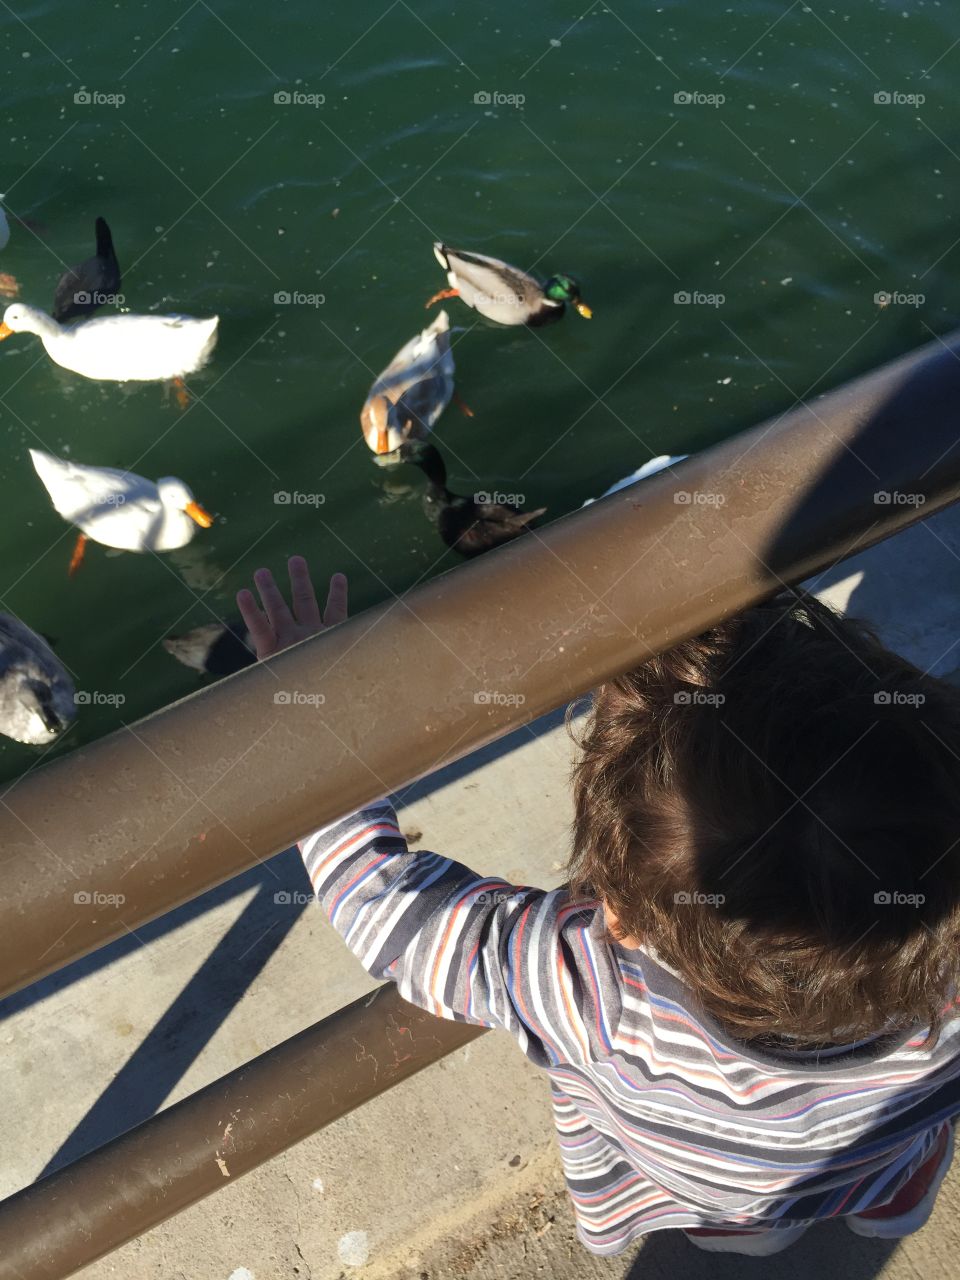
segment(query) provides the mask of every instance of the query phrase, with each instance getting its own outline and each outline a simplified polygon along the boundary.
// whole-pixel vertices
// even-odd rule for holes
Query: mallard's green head
[[[592,311],[581,299],[579,282],[571,276],[561,273],[551,277],[544,286],[544,291],[547,297],[555,302],[570,303],[585,318],[592,318]]]

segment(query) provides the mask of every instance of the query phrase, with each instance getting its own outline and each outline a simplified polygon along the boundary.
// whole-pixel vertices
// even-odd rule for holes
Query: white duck
[[[0,613],[0,733],[21,743],[42,745],[52,742],[76,717],[74,685],[67,671],[45,641],[21,621],[9,614]]]
[[[139,552],[171,550],[185,546],[191,541],[197,527],[209,528],[214,520],[195,500],[192,493],[183,481],[172,477],[162,478],[155,483],[133,473],[115,469],[82,465],[58,458],[39,450],[30,449],[32,462],[58,513],[81,531],[69,566],[71,575],[79,568],[88,538],[114,548]]]
[[[603,492],[601,498],[623,489],[666,468],[671,467],[685,460],[690,455],[658,455],[647,462],[630,475],[616,482]],[[598,499],[588,498],[582,505],[590,505]]]
[[[207,361],[216,343],[218,316],[200,319],[177,315],[150,315],[118,314],[95,318],[75,327],[64,327],[42,310],[16,302],[7,308],[0,324],[0,342],[15,333],[26,332],[39,336],[48,354],[56,364],[90,379],[120,381],[174,381],[181,384],[184,377],[200,369]]]
[[[0,273],[0,296],[15,297],[19,291],[19,285],[14,276],[4,273]],[[7,247],[10,237],[10,231],[9,222],[4,208],[0,204],[0,251]]]
[[[389,465],[399,462],[397,451],[406,440],[426,438],[454,395],[454,364],[449,341],[449,320],[446,310],[441,310],[432,324],[407,342],[373,383],[361,413],[361,424],[365,440],[379,463]]]

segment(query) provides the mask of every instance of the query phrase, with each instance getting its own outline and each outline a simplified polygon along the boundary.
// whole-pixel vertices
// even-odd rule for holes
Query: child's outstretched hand
[[[327,601],[322,616],[306,560],[301,556],[292,556],[288,562],[292,610],[288,606],[269,569],[262,568],[255,572],[254,579],[263,607],[259,608],[253,593],[244,588],[236,595],[237,603],[259,660],[263,660],[308,637],[345,620],[347,616],[348,583],[344,574],[336,573],[330,579]]]

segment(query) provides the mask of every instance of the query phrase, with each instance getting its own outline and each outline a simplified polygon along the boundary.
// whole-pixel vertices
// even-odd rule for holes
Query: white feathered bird
[[[172,550],[188,545],[198,527],[209,528],[214,520],[196,501],[189,487],[179,478],[165,477],[154,482],[128,471],[78,464],[32,448],[30,454],[35,469],[59,514],[80,530],[70,567],[71,575],[80,566],[87,538],[113,548],[139,552]]]
[[[45,641],[29,627],[10,614],[0,613],[0,733],[21,743],[43,745],[52,742],[75,719],[75,689],[69,674]]]

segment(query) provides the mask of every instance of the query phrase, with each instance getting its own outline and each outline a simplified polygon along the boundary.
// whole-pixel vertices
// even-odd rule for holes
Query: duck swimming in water
[[[65,668],[44,640],[21,621],[7,613],[0,613],[0,733],[19,742],[32,745],[45,745],[55,740],[72,722],[76,715],[74,684]]]
[[[162,641],[163,648],[184,665],[204,674],[220,677],[232,674],[256,662],[256,653],[250,646],[248,629],[240,619],[226,623],[214,622],[201,625],[179,636],[166,637]]]
[[[10,298],[16,297],[19,292],[19,284],[14,276],[4,273],[0,273],[0,295]],[[4,208],[0,204],[0,250],[5,249],[10,239],[10,228],[8,218]]]
[[[454,395],[454,363],[450,348],[448,315],[443,309],[431,324],[402,347],[372,385],[361,413],[361,425],[366,442],[380,464],[392,465],[400,460],[396,452],[405,440],[426,438]]]
[[[81,316],[90,315],[109,298],[115,298],[121,291],[121,273],[108,223],[98,216],[95,223],[96,253],[62,275],[56,287],[52,312],[53,319],[61,324]]]
[[[500,324],[536,327],[560,319],[568,302],[585,318],[592,318],[592,310],[581,300],[579,283],[570,275],[557,274],[542,283],[531,274],[493,257],[463,250],[454,250],[440,241],[433,245],[436,258],[446,272],[450,288],[434,295],[427,303],[427,308],[442,299],[457,297],[487,318]]]
[[[446,487],[446,468],[439,451],[431,443],[417,440],[402,444],[399,451],[400,459],[418,466],[429,480],[425,501],[431,518],[436,521],[441,538],[447,545],[465,557],[472,558],[530,531],[530,525],[547,511],[544,507],[526,513],[512,503],[497,503],[484,500],[489,495],[467,497],[454,494]]]

